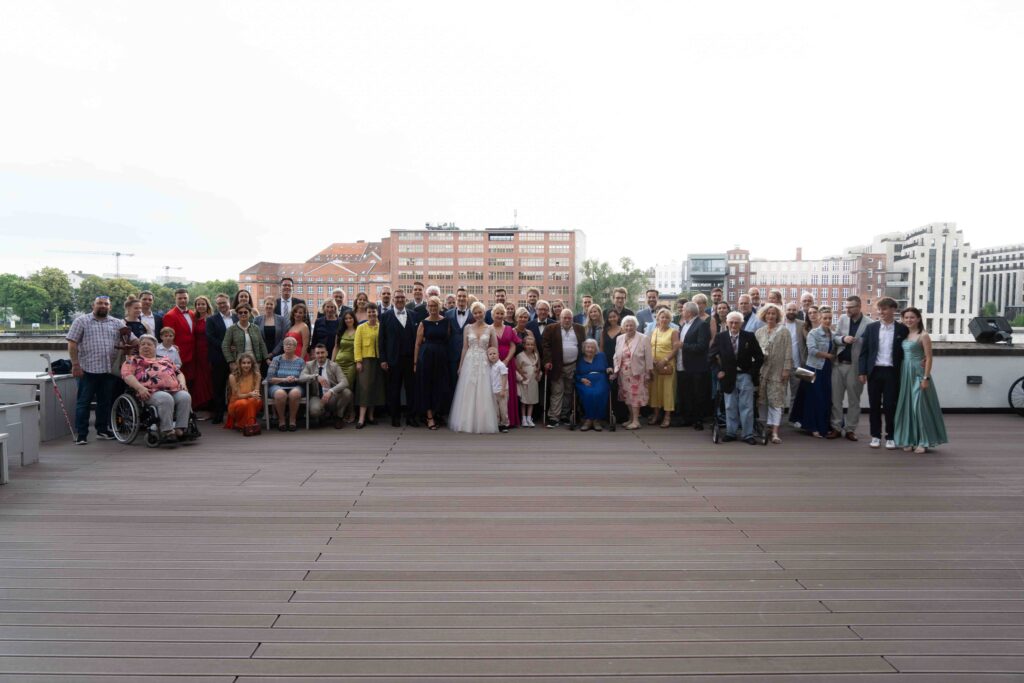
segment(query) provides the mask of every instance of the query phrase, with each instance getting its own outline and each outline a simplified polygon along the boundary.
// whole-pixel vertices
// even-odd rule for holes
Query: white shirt
[[[404,329],[407,323],[407,313],[405,308],[399,310],[394,308],[394,314]]]
[[[193,322],[192,318],[188,313],[187,309],[183,311],[183,310],[179,308],[179,311],[183,316],[186,320],[191,331],[193,328]]]
[[[875,361],[875,366],[882,366],[893,367],[893,347],[895,328],[895,321],[887,325],[883,322],[880,322],[878,350]]]
[[[490,374],[492,386],[492,390],[494,394],[499,394],[504,388],[502,378],[508,374],[508,367],[500,360],[491,365],[490,370]]]
[[[465,326],[466,321],[468,316],[468,310],[460,310],[456,309],[456,319],[458,324],[460,328]]]
[[[790,334],[791,340],[791,351],[794,368],[800,366],[800,350],[797,326],[803,324],[802,322],[796,321],[791,322],[787,320],[785,325]]]
[[[155,329],[155,315],[151,313],[150,315],[141,314],[140,319],[149,334],[157,335],[159,331]]]
[[[568,330],[560,326],[560,330],[562,338],[562,348],[563,364],[567,365],[576,362],[579,354],[579,341],[576,335],[574,327],[570,327]]]
[[[281,311],[281,315],[287,320],[289,319],[291,307],[292,307],[291,298],[286,299],[282,298],[280,307]]]
[[[239,327],[246,332],[243,336],[244,338],[244,353],[252,353],[252,341],[249,333],[248,332],[248,327],[244,328]]]
[[[231,327],[234,323],[234,321],[230,313],[226,315],[220,314],[225,325],[225,330]]]

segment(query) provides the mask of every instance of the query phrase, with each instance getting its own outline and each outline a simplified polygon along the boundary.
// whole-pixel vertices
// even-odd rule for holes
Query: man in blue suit
[[[582,305],[581,303],[580,313],[577,313],[574,317],[574,323],[586,326],[588,325],[588,312],[590,307],[593,303],[593,299],[591,295],[585,293],[581,298]]]
[[[900,367],[903,361],[902,343],[910,333],[906,326],[895,320],[898,307],[896,301],[888,297],[884,297],[875,303],[881,319],[868,325],[863,334],[859,362],[859,381],[868,387],[870,416],[871,448],[880,448],[882,439],[882,417],[885,417],[885,448],[892,451],[896,448],[894,437],[894,422],[900,382]]]
[[[238,319],[230,309],[230,298],[225,294],[218,294],[215,298],[216,312],[207,317],[205,332],[207,338],[208,352],[208,359],[211,369],[211,377],[213,389],[211,424],[218,424],[222,422],[225,409],[225,393],[229,368],[222,351],[222,344],[228,327],[236,323]]]
[[[506,303],[507,293],[504,288],[497,288],[494,293],[495,297],[494,304],[500,303],[508,309],[508,304]],[[491,309],[488,309],[485,315],[485,323],[489,325],[493,324],[493,320],[491,312]],[[514,321],[514,314],[510,318]],[[512,309],[513,313],[514,309]]]
[[[468,299],[467,290],[463,287],[459,287],[456,291],[456,307],[444,312],[444,316],[449,322],[450,329],[449,342],[449,358],[450,386],[453,392],[456,386],[458,377],[458,367],[462,352],[464,328],[474,322],[472,315],[468,308]]]
[[[380,321],[379,345],[382,369],[387,373],[387,385],[386,399],[393,426],[400,426],[403,387],[405,392],[405,408],[406,424],[411,427],[419,427],[414,411],[414,351],[419,319],[414,310],[407,308],[404,292],[397,289],[393,294],[394,308],[385,313]]]

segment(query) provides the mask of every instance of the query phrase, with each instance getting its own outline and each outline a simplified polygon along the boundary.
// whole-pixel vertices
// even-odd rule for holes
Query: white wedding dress
[[[472,326],[466,326],[464,333],[468,341],[447,423],[452,431],[471,433],[496,433],[498,429],[498,421],[490,377],[490,367],[487,357],[487,349],[494,330],[488,325],[481,336],[477,336]]]

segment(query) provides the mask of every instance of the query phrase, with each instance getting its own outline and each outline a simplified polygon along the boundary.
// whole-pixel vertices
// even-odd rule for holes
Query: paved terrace
[[[473,437],[385,427],[265,435],[250,440],[209,427],[198,445],[163,451],[105,443],[48,446],[38,467],[13,470],[13,483],[0,489],[0,681],[256,683],[270,681],[706,681],[1021,681],[1024,670],[1024,419],[1008,415],[954,416],[947,421],[957,443],[924,457],[787,434],[784,447],[712,446],[706,433],[652,428],[615,434],[521,431],[509,436]]]

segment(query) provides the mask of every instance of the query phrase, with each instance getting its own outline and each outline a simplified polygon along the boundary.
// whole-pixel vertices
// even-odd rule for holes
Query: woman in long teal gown
[[[901,343],[904,354],[900,372],[900,392],[896,410],[894,439],[897,446],[916,453],[925,453],[928,448],[949,442],[937,395],[931,376],[932,358],[931,339],[922,326],[922,316],[919,309],[911,307],[902,312],[902,321],[910,330],[910,335]]]

